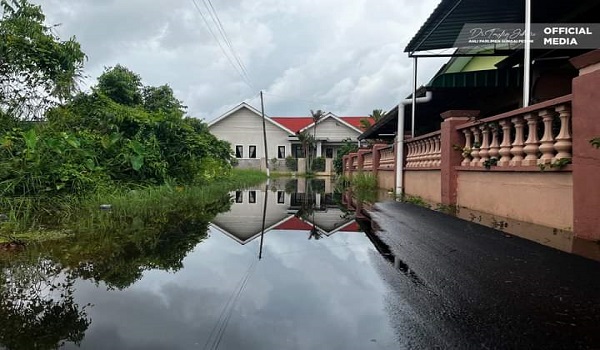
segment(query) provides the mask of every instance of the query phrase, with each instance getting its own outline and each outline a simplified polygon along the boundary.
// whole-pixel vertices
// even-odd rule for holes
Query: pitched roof
[[[262,118],[262,113],[250,105],[244,102],[242,102],[235,107],[219,117],[209,122],[208,125],[209,128],[223,120],[232,115],[236,112],[242,109],[247,109],[258,116]],[[281,124],[266,116],[266,120],[276,126],[291,134],[296,133],[293,131]]]
[[[291,130],[295,133],[307,128],[314,124],[312,117],[271,117],[272,120],[280,124],[286,128]],[[372,118],[368,117],[353,116],[349,117],[335,117],[341,120],[350,126],[362,131],[360,119],[369,119],[373,125],[374,121]]]
[[[280,124],[286,128],[294,132],[295,133],[299,131],[312,123],[313,121],[312,117],[271,117],[272,120]]]

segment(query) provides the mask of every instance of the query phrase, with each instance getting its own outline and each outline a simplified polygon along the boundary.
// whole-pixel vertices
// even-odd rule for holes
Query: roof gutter
[[[403,194],[403,186],[404,172],[403,168],[404,150],[404,135],[405,131],[404,128],[405,118],[404,107],[413,103],[413,99],[406,99],[401,101],[398,107],[398,121],[396,143],[396,194],[397,198]],[[424,97],[415,98],[414,100],[416,104],[430,102],[433,94],[431,91],[427,91]]]

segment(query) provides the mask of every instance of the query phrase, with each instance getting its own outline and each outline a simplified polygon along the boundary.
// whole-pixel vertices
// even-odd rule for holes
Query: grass
[[[236,170],[228,177],[211,182],[205,185],[182,186],[168,185],[134,188],[112,188],[97,192],[85,197],[24,198],[0,199],[0,213],[4,213],[0,220],[0,242],[21,241],[27,242],[53,240],[63,238],[78,231],[88,231],[94,229],[102,230],[114,224],[114,218],[135,218],[143,221],[151,218],[160,217],[163,213],[176,211],[182,208],[199,208],[203,204],[215,201],[233,190],[259,184],[267,179],[266,174],[255,170]],[[101,205],[110,205],[111,211],[101,210]]]

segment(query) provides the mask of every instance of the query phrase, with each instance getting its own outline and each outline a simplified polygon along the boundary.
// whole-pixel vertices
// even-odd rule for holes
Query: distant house
[[[286,157],[304,158],[304,151],[296,133],[305,131],[314,136],[317,142],[316,149],[316,156],[328,159],[330,164],[336,156],[338,150],[347,139],[358,143],[357,138],[364,130],[361,129],[361,120],[370,117],[341,117],[331,113],[327,113],[315,124],[312,117],[266,117],[267,153],[269,159],[276,158],[281,165]],[[265,156],[261,112],[246,103],[242,103],[208,124],[211,133],[221,139],[229,142],[240,167],[249,168],[263,168],[265,164]]]

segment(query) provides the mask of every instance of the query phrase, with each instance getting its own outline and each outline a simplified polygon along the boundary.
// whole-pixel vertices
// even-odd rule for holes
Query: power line
[[[244,74],[236,65],[233,61],[212,29],[206,17],[200,8],[196,0],[191,0],[200,15],[212,37],[216,40],[222,52],[234,69],[240,76],[246,85],[248,85],[252,90],[256,90],[255,89],[251,82]]]
[[[242,71],[245,75],[248,80],[251,80],[247,70],[245,66],[237,53],[233,47],[225,29],[213,5],[211,0],[203,0],[206,8],[207,8],[208,12],[224,40],[226,44],[229,48],[232,54]]]

